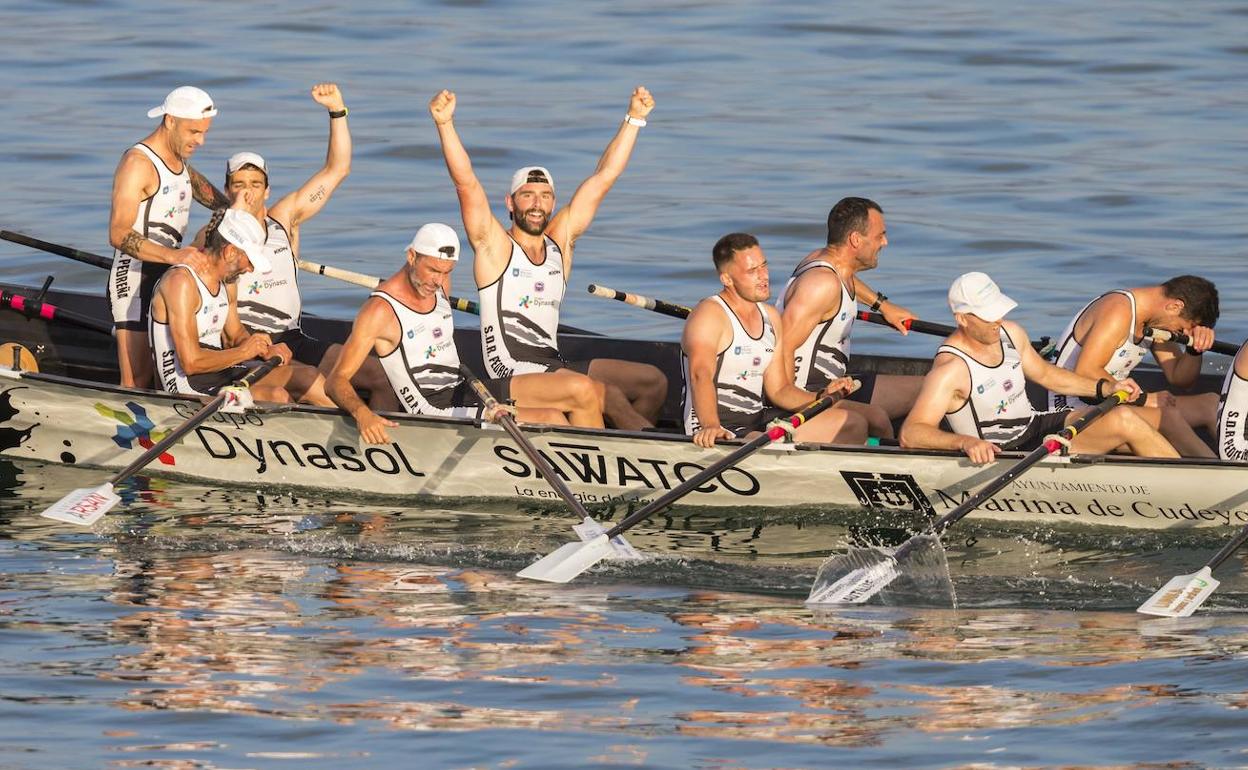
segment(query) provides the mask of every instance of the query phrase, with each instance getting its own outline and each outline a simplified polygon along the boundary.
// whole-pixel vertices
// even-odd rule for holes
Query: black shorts
[[[465,410],[484,406],[471,386],[467,381],[462,381],[457,386],[429,395],[428,399],[431,405],[437,408],[449,411],[456,410]],[[506,404],[511,402],[510,389],[511,377],[481,380],[486,390],[500,402]],[[460,413],[451,416],[466,416]]]
[[[187,376],[187,382],[197,392],[215,396],[222,388],[233,384],[264,363],[265,361],[259,358],[248,360],[219,371]]]
[[[723,421],[722,426],[737,438],[742,438],[755,431],[761,432],[774,420],[789,416],[791,412],[775,407],[769,406],[747,418],[732,415],[728,420]]]
[[[877,374],[873,373],[858,374],[849,373],[845,375],[859,381],[860,387],[846,399],[858,403],[869,404],[875,389]],[[808,378],[805,386],[798,386],[815,393],[820,393],[832,381],[813,372]]]
[[[291,329],[282,332],[270,335],[274,344],[286,344],[291,350],[295,361],[317,368],[332,344],[307,335],[302,329]]]
[[[538,358],[529,360],[530,363],[539,364],[545,366],[547,372],[554,372],[562,369],[566,369],[583,374],[587,375],[591,360],[567,361],[561,358]]]
[[[1046,437],[1059,432],[1065,425],[1066,418],[1071,414],[1072,410],[1066,409],[1041,412],[1036,412],[1022,434],[1001,446],[1002,450],[1031,451],[1041,446]]]

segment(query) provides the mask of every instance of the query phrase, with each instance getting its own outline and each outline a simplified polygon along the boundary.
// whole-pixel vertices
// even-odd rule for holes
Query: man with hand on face
[[[369,352],[377,354],[394,392],[408,413],[454,417],[481,417],[481,402],[461,375],[450,302],[450,276],[461,254],[458,236],[448,225],[433,223],[422,226],[407,249],[405,266],[378,286],[359,311],[351,333],[329,378],[328,391],[335,403],[354,418],[365,443],[390,443],[386,428],[397,424],[375,413],[360,398],[349,382]],[[531,373],[487,380],[483,384],[501,402],[514,401],[519,421],[602,428],[603,386],[582,374],[564,370],[552,373]]]
[[[267,334],[247,332],[239,320],[233,290],[238,278],[247,271],[269,267],[263,247],[264,232],[253,216],[237,208],[218,210],[206,228],[203,258],[194,265],[186,263],[173,266],[156,285],[149,318],[154,359],[161,388],[172,393],[214,395],[224,386],[232,384],[269,358],[278,357],[283,363],[249,388],[255,400],[284,403],[296,401],[332,407],[323,390],[324,379],[314,368],[291,362],[291,351],[284,345],[274,345]]]
[[[196,87],[182,86],[169,93],[162,105],[149,111],[148,118],[161,118],[158,127],[124,154],[114,174],[108,238],[115,251],[107,287],[118,350],[118,360],[122,387],[151,387],[152,377],[152,358],[148,334],[148,312],[155,286],[169,266],[196,259],[199,252],[192,248],[181,248],[189,218],[191,198],[213,211],[229,204],[224,195],[189,165],[189,157],[202,145],[217,110],[208,94]]]
[[[643,86],[633,92],[625,119],[604,152],[594,173],[579,186],[566,207],[555,213],[555,187],[549,170],[532,165],[515,171],[505,202],[512,223],[509,230],[492,215],[488,198],[454,126],[455,95],[444,89],[431,100],[429,109],[437,128],[447,166],[458,195],[466,234],[474,252],[474,275],[480,294],[483,353],[487,369],[495,376],[573,369],[607,385],[606,415],[617,429],[638,430],[652,426],[666,397],[667,379],[655,365],[599,357],[590,361],[567,362],[559,355],[557,337],[559,314],[572,264],[574,243],[589,227],[603,198],[625,169],[638,134],[655,102]]]
[[[1087,377],[1048,363],[1036,353],[1024,328],[1003,318],[1018,304],[1005,295],[985,273],[974,272],[961,275],[952,285],[947,296],[958,327],[937,352],[917,400],[901,429],[900,440],[904,448],[960,450],[975,464],[989,463],[1003,450],[1032,451],[1086,410],[1035,411],[1027,398],[1026,383],[1032,380],[1055,392],[1076,395],[1096,404],[1120,389],[1135,397],[1141,393],[1134,380]],[[1161,417],[1158,409],[1117,406],[1086,427],[1071,441],[1071,451],[1104,454],[1124,448],[1138,456],[1177,458],[1177,452],[1157,430]],[[952,432],[941,429],[941,420],[947,420]]]
[[[765,428],[770,416],[764,406],[764,398],[787,414],[796,411],[821,396],[852,388],[852,379],[835,378],[817,393],[795,386],[782,358],[775,353],[785,344],[781,314],[765,302],[771,294],[766,258],[755,236],[736,232],[721,238],[713,247],[713,260],[724,288],[716,295],[701,301],[688,316],[682,337],[682,366],[685,384],[684,399],[685,430],[699,447],[712,447],[718,439],[744,438]],[[798,441],[815,442],[863,443],[867,436],[867,421],[855,412],[831,409],[819,414],[796,430],[794,436]]]

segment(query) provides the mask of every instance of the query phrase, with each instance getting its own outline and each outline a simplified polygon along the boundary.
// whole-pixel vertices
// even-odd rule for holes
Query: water
[[[94,532],[70,532],[33,514],[68,489],[98,481],[83,471],[4,465],[0,510],[0,766],[20,768],[133,767],[668,767],[672,768],[1241,766],[1247,593],[1234,558],[1208,612],[1181,623],[1139,617],[1129,610],[1169,576],[1194,569],[1219,545],[1218,537],[994,530],[966,520],[947,539],[960,610],[906,605],[812,614],[799,601],[829,543],[861,537],[833,515],[805,511],[771,518],[750,511],[656,520],[633,539],[662,558],[643,567],[602,572],[564,588],[517,583],[509,573],[571,535],[562,511],[474,506],[411,509],[349,496],[332,500],[153,481],[132,491],[138,500]],[[884,205],[891,242],[868,281],[925,318],[945,322],[944,289],[962,271],[985,268],[1021,305],[1015,315],[1034,336],[1057,333],[1082,302],[1103,289],[1152,283],[1188,270],[1213,279],[1222,291],[1221,337],[1245,338],[1243,107],[1248,9],[1243,3],[881,3],[853,6],[683,2],[603,3],[168,4],[116,2],[1,3],[3,227],[104,254],[110,175],[122,150],[150,130],[144,112],[182,82],[206,87],[222,110],[193,163],[219,183],[225,157],[244,148],[267,156],[278,196],[314,172],[324,155],[327,119],[306,93],[315,80],[339,81],[351,110],[353,173],[319,217],[301,228],[304,257],[382,276],[393,272],[413,231],[426,220],[460,224],[425,103],[442,86],[459,94],[458,126],[489,194],[499,203],[513,168],[535,162],[551,167],[563,201],[593,166],[640,82],[659,102],[627,169],[579,246],[565,322],[634,337],[676,339],[675,321],[579,294],[590,281],[688,304],[716,290],[709,245],[729,230],[756,232],[772,262],[774,283],[821,240],[826,209],[842,195],[867,195]],[[103,271],[4,243],[4,278],[102,291]],[[302,283],[309,311],[346,317],[359,305],[359,289],[310,276]],[[926,356],[936,340],[861,329],[861,350]]]

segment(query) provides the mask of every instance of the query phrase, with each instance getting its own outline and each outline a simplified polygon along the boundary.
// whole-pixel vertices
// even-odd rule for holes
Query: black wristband
[[[869,307],[870,311],[877,312],[885,301],[888,299],[886,295],[881,292],[877,292],[877,295],[874,301]]]
[[[345,106],[342,110],[338,111],[329,111],[329,115],[330,119],[343,118],[347,117],[349,111]]]
[[[1148,393],[1142,390],[1141,390],[1138,396],[1133,400],[1125,401],[1124,403],[1131,406],[1138,406],[1136,407],[1144,406],[1147,400]]]
[[[1203,355],[1203,351],[1196,350],[1190,344],[1185,346],[1185,351],[1186,355],[1194,357],[1199,357]]]
[[[1096,403],[1104,401],[1107,396],[1104,392],[1104,387],[1107,380],[1103,379],[1097,379],[1096,392],[1095,396],[1097,400]]]

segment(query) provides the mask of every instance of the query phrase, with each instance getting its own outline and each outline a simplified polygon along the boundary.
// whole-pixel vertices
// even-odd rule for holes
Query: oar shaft
[[[111,336],[114,330],[112,325],[94,318],[71,311],[6,290],[0,292],[0,306],[5,306],[30,317],[38,317],[47,320],[61,320],[84,328],[93,330]]]
[[[1214,570],[1236,551],[1248,541],[1248,524],[1240,529],[1236,536],[1226,543],[1205,565],[1211,570]]]
[[[109,483],[115,486],[140,470],[180,441],[185,436],[217,412],[224,404],[227,394],[224,389],[194,415],[172,431],[167,436],[109,479]],[[270,358],[238,381],[238,385],[250,386],[261,379],[281,363],[279,358]]]
[[[1170,341],[1186,346],[1191,344],[1190,337],[1184,333],[1149,327],[1145,327],[1144,337],[1154,337],[1163,341]],[[1239,348],[1233,344],[1223,341],[1215,341],[1209,350],[1213,352],[1231,356],[1237,355]]]
[[[787,432],[779,426],[769,429],[661,496],[628,516],[611,528],[606,534],[612,539],[655,513],[660,511],[726,469],[763,446],[782,437]],[[785,418],[796,428],[831,407],[844,397],[838,393],[820,399],[800,412]]]
[[[589,284],[588,289],[589,293],[595,296],[619,301],[662,314],[682,319],[687,318],[691,311],[688,307],[632,293],[616,290],[608,287],[595,284]]]
[[[917,319],[905,319],[904,325],[909,331],[939,336],[950,336],[956,329],[952,326],[928,322]],[[859,311],[856,317],[864,321],[886,326],[893,326],[880,313],[868,311]]]
[[[101,268],[110,269],[114,260],[100,255],[45,241],[15,232],[0,229],[0,238],[32,248],[63,256]]]

